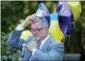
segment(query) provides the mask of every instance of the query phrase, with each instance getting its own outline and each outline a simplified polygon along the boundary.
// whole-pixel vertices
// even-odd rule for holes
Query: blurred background
[[[18,60],[18,57],[20,52],[15,49],[12,48],[8,46],[7,39],[8,41],[8,37],[11,31],[13,31],[15,27],[16,27],[20,20],[24,19],[29,15],[35,13],[37,9],[37,1],[1,1],[1,60],[5,61],[4,60],[8,61],[6,60],[10,61],[14,60]],[[74,54],[75,53],[80,53],[84,48],[85,50],[85,2],[81,1],[80,4],[81,2],[81,7],[82,11],[79,18],[75,21],[74,20],[75,25],[73,26],[75,26],[73,31],[70,37],[71,38],[66,37],[65,40],[65,51],[66,53],[70,53]],[[57,6],[58,0],[57,2],[55,1],[45,1],[45,3],[48,8],[51,14],[52,11],[53,13],[54,11]],[[67,40],[69,39],[69,42]],[[69,46],[67,44],[69,43]]]

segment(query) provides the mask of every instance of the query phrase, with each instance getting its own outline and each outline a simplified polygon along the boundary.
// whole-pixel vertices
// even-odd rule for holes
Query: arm
[[[60,43],[56,45],[53,45],[50,51],[46,53],[41,52],[43,51],[37,50],[36,50],[34,54],[31,56],[30,60],[58,60],[58,61],[63,59],[64,53],[64,48],[63,44]]]
[[[22,48],[22,40],[19,39],[22,32],[23,31],[19,31],[15,30],[10,34],[8,41],[8,43],[11,47],[15,48],[20,49]]]
[[[9,37],[8,42],[10,46],[14,48],[21,49],[22,47],[22,40],[20,40],[20,36],[25,27],[29,24],[30,24],[30,20],[28,23],[28,21],[31,16],[28,16],[22,23],[18,25],[14,31],[13,31]]]

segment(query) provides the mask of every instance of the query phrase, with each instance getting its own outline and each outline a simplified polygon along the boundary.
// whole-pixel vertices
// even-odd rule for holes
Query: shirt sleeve
[[[22,31],[20,31],[14,30],[10,35],[8,39],[8,42],[9,46],[10,46],[14,48],[20,49],[21,51],[22,47],[22,43],[24,43],[22,41],[24,40],[20,39],[20,34],[21,36]]]
[[[24,30],[24,26],[21,24],[19,24],[15,29],[15,30],[20,31],[20,30]]]
[[[32,56],[34,54],[37,49],[34,49],[32,52]]]

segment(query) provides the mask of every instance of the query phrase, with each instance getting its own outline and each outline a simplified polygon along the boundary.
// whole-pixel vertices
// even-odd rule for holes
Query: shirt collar
[[[46,42],[47,40],[50,36],[50,34],[48,34],[41,42],[41,44]]]

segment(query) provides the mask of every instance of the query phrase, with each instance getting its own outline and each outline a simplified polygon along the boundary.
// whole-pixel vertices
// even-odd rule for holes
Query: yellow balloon
[[[72,11],[74,18],[75,22],[79,17],[81,12],[81,6],[80,2],[70,2],[68,1],[67,3]]]
[[[26,40],[30,37],[29,36],[33,35],[32,34],[29,30],[24,30],[26,31],[23,31],[20,37],[21,39]]]
[[[49,32],[55,40],[61,41],[63,39],[64,35],[59,26],[59,25],[58,21],[52,20],[51,19],[51,24],[49,30]]]

